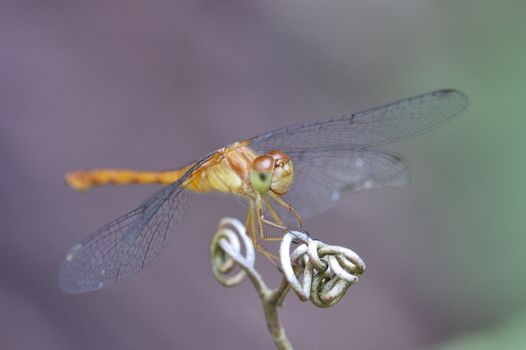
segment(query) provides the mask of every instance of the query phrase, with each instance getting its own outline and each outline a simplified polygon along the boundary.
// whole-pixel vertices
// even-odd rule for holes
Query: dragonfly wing
[[[361,112],[323,121],[295,125],[275,130],[250,139],[249,146],[259,155],[275,149],[286,152],[292,159],[295,171],[294,181],[289,192],[283,196],[302,216],[307,217],[321,212],[327,209],[345,193],[390,186],[403,186],[409,182],[409,172],[407,164],[402,157],[393,153],[379,150],[375,147],[409,138],[429,131],[453,118],[466,108],[468,99],[464,93],[454,89],[445,89],[412,97]]]
[[[278,149],[287,152],[317,149],[366,148],[379,146],[409,138],[426,132],[446,122],[460,113],[467,107],[468,98],[463,92],[451,89],[445,89],[408,98],[364,111],[327,120],[304,124],[299,124],[275,130],[255,137],[249,140],[251,148],[260,153],[274,149]]]
[[[145,201],[137,208],[98,230],[70,250],[60,270],[59,283],[62,290],[71,293],[79,293],[103,288],[138,272],[155,258],[173,235],[176,227],[181,218],[191,193],[183,188],[182,184],[208,157],[195,165],[177,181],[159,191]]]
[[[295,174],[293,183],[288,193],[281,197],[289,203],[305,218],[318,214],[328,209],[337,201],[346,194],[372,189],[407,186],[410,179],[410,173],[407,163],[403,157],[392,152],[372,149],[368,150],[359,150],[315,151],[296,153],[292,151],[289,155],[293,161]],[[291,216],[282,208],[274,203],[273,207],[278,210],[281,217],[285,217],[287,222],[291,224]]]

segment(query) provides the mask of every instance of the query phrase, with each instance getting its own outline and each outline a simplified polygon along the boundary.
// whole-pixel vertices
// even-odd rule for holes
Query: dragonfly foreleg
[[[276,223],[269,220],[264,217],[261,196],[259,196],[256,200],[256,208],[258,219],[258,220],[260,227],[260,238],[266,240],[281,240],[281,238],[279,237],[267,237],[264,232],[264,228],[263,224],[266,224],[270,226],[278,228],[283,230],[287,230],[287,227],[282,224]],[[280,220],[274,210],[274,213],[280,222],[282,221]],[[272,212],[273,210],[272,208],[271,215],[272,216],[273,216]]]
[[[268,238],[264,234],[264,227],[263,222],[259,214],[262,213],[261,201],[257,201],[250,200],[249,206],[245,225],[247,234],[250,230],[251,239],[256,250],[261,253],[273,264],[277,266],[278,264],[279,258],[275,255],[266,250],[260,243],[258,239],[258,231],[260,236],[262,240],[273,240]]]
[[[281,197],[271,192],[270,191],[270,196],[279,204],[292,213],[292,214],[295,218],[298,224],[301,231],[303,231],[303,223],[301,217],[297,211],[289,204],[282,199],[281,198]]]
[[[268,211],[274,220],[275,223],[283,227],[284,230],[286,227],[281,219],[275,210],[270,202],[269,198],[265,195],[262,195],[263,198],[265,202],[266,207]]]

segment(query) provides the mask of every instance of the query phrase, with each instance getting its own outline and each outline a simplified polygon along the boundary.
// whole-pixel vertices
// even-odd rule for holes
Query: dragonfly
[[[65,177],[66,183],[75,190],[86,191],[96,186],[158,183],[166,186],[142,202],[139,207],[127,213],[101,228],[74,246],[67,254],[59,274],[59,283],[62,290],[69,293],[81,293],[105,287],[139,272],[157,256],[176,232],[190,197],[196,193],[220,192],[241,198],[247,204],[246,232],[251,237],[256,249],[271,259],[272,255],[263,248],[260,241],[281,239],[265,233],[271,228],[285,232],[294,226],[303,229],[303,219],[325,211],[346,194],[377,188],[407,186],[409,179],[409,169],[404,157],[380,147],[427,132],[447,122],[467,108],[468,96],[456,89],[442,89],[404,99],[360,112],[314,122],[297,124],[281,128],[226,146],[207,155],[202,159],[175,170],[156,172],[115,169],[91,169],[68,172]]]

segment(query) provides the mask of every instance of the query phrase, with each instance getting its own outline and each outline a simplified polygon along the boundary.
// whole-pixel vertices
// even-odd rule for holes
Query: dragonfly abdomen
[[[168,185],[178,180],[192,165],[192,163],[180,169],[174,170],[157,172],[145,171],[140,171],[124,169],[97,169],[79,170],[67,173],[65,179],[67,184],[74,189],[82,192],[87,191],[94,187],[109,185],[149,184],[161,184]]]

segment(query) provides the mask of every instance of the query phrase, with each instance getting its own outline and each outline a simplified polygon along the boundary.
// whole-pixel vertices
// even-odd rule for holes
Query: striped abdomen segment
[[[68,185],[74,189],[80,191],[88,191],[93,187],[107,185],[151,184],[162,184],[166,185],[174,182],[182,176],[193,164],[193,163],[180,169],[174,170],[157,172],[145,171],[139,171],[123,169],[97,169],[81,170],[70,172],[65,175],[65,180]]]

